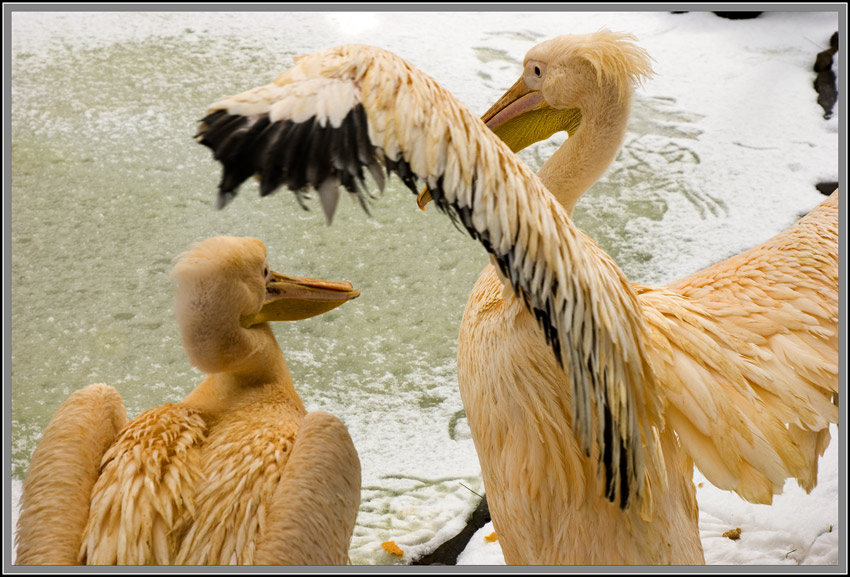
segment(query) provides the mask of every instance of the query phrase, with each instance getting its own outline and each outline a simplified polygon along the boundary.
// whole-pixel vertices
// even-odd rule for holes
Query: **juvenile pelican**
[[[360,462],[347,430],[338,418],[323,412],[306,413],[268,321],[305,319],[328,311],[359,295],[350,284],[284,276],[269,270],[264,243],[252,238],[214,237],[198,243],[181,256],[172,273],[178,285],[175,311],[190,362],[208,375],[182,402],[152,408],[128,423],[119,393],[105,385],[92,385],[76,392],[57,410],[33,455],[24,484],[17,535],[17,564],[345,564],[360,499]]]
[[[310,186],[317,189],[329,220],[335,210],[339,185],[359,196],[365,166],[382,186],[384,169],[396,173],[415,194],[418,181],[426,185],[437,206],[465,227],[490,253],[499,273],[485,273],[476,290],[482,298],[469,305],[467,318],[477,318],[478,326],[462,326],[458,373],[495,524],[507,563],[702,563],[690,452],[700,452],[707,478],[752,500],[768,500],[787,477],[809,478],[811,453],[784,424],[790,422],[818,435],[836,418],[837,358],[828,356],[812,370],[822,378],[794,398],[782,397],[788,383],[777,383],[781,362],[761,364],[772,353],[759,347],[771,338],[760,321],[745,328],[758,332],[756,340],[747,342],[748,334],[717,321],[725,311],[697,304],[673,293],[653,317],[643,304],[668,291],[634,288],[607,254],[572,224],[566,206],[476,118],[431,79],[387,51],[354,44],[303,57],[273,83],[214,103],[203,121],[198,137],[224,166],[218,205],[226,204],[246,177],[259,175],[263,196],[284,184],[299,195]],[[541,125],[529,137],[518,132],[510,146],[521,148],[566,126],[579,127],[585,112],[569,99],[572,78],[599,84],[599,91],[627,96],[589,60],[558,52],[558,39],[537,47],[526,61],[527,80],[541,91],[532,107],[537,122],[559,121],[555,128]],[[827,286],[824,304],[807,295],[791,304],[803,312],[788,317],[809,326],[814,338],[837,339],[828,329],[835,319]],[[602,173],[622,141],[622,132],[604,151],[588,154],[608,159],[576,180],[581,193]],[[826,280],[835,270],[828,223],[823,254]],[[800,223],[793,235],[812,237],[815,216]],[[796,258],[789,249],[773,250],[792,268]],[[787,344],[781,321],[769,323]],[[783,248],[791,244],[779,237],[772,242]],[[507,113],[502,126],[516,126]]]

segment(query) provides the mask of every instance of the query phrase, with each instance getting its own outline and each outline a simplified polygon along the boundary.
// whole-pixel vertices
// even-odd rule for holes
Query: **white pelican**
[[[811,478],[808,457],[823,447],[800,446],[798,433],[811,431],[822,440],[828,422],[836,422],[837,354],[817,339],[836,340],[837,294],[827,286],[795,297],[776,275],[768,272],[765,287],[746,271],[757,259],[746,256],[738,274],[754,296],[734,311],[691,298],[696,291],[633,287],[608,255],[574,226],[564,205],[485,125],[432,80],[390,52],[354,44],[303,57],[270,84],[218,101],[210,107],[197,137],[224,166],[218,206],[226,204],[246,177],[258,175],[263,196],[284,184],[299,195],[310,185],[317,189],[329,221],[335,209],[340,184],[355,196],[361,194],[364,166],[382,186],[382,167],[397,174],[415,194],[418,182],[426,184],[437,206],[465,227],[490,253],[500,274],[485,272],[466,314],[479,324],[463,323],[458,365],[459,377],[497,533],[508,564],[597,563],[703,563],[699,540],[690,451],[711,481],[757,501],[769,501],[786,477]],[[565,127],[593,126],[569,96],[583,93],[570,79],[601,86],[595,93],[628,99],[596,63],[557,51],[561,38],[534,48],[526,63],[526,81],[538,89],[535,120],[562,124],[535,128],[529,137],[517,132],[511,145],[520,148]],[[828,203],[787,233],[767,242],[763,251],[783,261],[779,268],[791,268],[804,254],[794,255],[786,234],[803,240],[821,227],[819,213],[835,213],[835,206]],[[798,352],[787,335],[798,327],[809,348],[826,356],[804,370],[819,377],[787,397],[792,373],[783,365]],[[802,277],[837,279],[836,226],[825,225],[821,264],[798,266]],[[588,155],[593,170],[576,168],[579,194],[602,173],[622,141],[622,128],[617,140]],[[762,311],[742,328],[724,327],[721,315],[747,317],[747,306],[777,308],[787,315],[777,322]],[[772,339],[784,349],[779,356],[764,346]],[[560,149],[550,168],[565,168]],[[506,112],[502,126],[517,128]]]
[[[713,483],[757,503],[770,503],[790,473],[809,492],[816,484],[818,459],[830,441],[828,422],[837,422],[837,386],[837,290],[837,192],[802,222],[757,248],[661,288],[633,285],[649,326],[645,335],[647,353],[669,403],[664,414],[685,448]],[[633,86],[652,71],[647,53],[632,43],[633,37],[605,31],[592,34],[563,36],[535,46],[525,58],[523,76],[482,118],[515,152],[562,129],[571,136],[540,169],[539,177],[568,212],[614,159],[625,135]],[[509,466],[500,460],[493,442],[492,409],[485,400],[493,383],[503,379],[507,366],[527,367],[528,334],[516,327],[529,317],[515,298],[502,299],[497,270],[491,265],[484,270],[469,298],[459,337],[459,382],[479,451],[488,453],[487,468]],[[772,416],[788,424],[797,449],[782,430],[774,443],[777,455],[752,455],[722,450],[721,439],[731,433],[742,448],[756,411],[740,405],[736,384],[744,383],[743,392],[773,406]],[[675,563],[701,561],[692,487],[686,484],[677,499],[690,548],[679,548],[667,561]],[[637,549],[605,555],[601,562],[659,562],[657,557],[642,555]],[[487,492],[510,493],[499,481],[506,473],[487,470],[484,475]],[[492,497],[490,508],[509,507],[518,500]],[[692,478],[692,464],[680,456],[682,479]],[[752,459],[777,459],[792,461],[779,465],[753,465]],[[569,70],[554,80],[548,72],[553,65]],[[679,444],[672,438],[666,455],[672,460]],[[538,560],[526,549],[514,558]],[[574,562],[575,555],[555,556],[555,561]],[[520,536],[524,528],[513,525],[505,530]],[[755,428],[767,434],[771,423],[759,423]],[[792,466],[798,448],[805,462]],[[691,523],[685,523],[685,511],[695,512]],[[576,523],[584,524],[588,521],[576,512]],[[631,538],[620,542],[644,546]],[[505,511],[502,516],[516,518],[516,513]],[[787,364],[797,362],[797,375]],[[552,389],[554,382],[536,389]]]
[[[208,375],[182,402],[154,407],[127,424],[122,400],[113,388],[97,383],[76,392],[57,410],[33,455],[24,484],[17,535],[17,564],[345,564],[360,500],[360,462],[343,422],[328,413],[305,411],[268,321],[302,319],[322,314],[359,295],[350,284],[284,276],[269,270],[264,243],[254,238],[213,237],[195,245],[179,259],[172,274],[178,285],[175,309],[185,349],[193,365]]]

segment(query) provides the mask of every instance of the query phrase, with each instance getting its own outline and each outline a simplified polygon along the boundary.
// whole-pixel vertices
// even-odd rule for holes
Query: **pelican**
[[[571,78],[628,102],[631,89],[615,85],[600,66],[607,59],[603,50],[588,60],[558,49],[567,42],[561,37],[532,49],[525,63],[525,82],[538,92],[522,102],[533,114],[533,131],[525,134],[508,106],[498,123],[511,148],[438,84],[390,52],[362,45],[342,46],[303,57],[271,83],[219,101],[209,107],[196,138],[224,165],[217,204],[226,206],[246,178],[258,175],[263,196],[285,184],[300,200],[309,187],[316,189],[329,222],[333,215],[341,188],[362,199],[366,171],[383,187],[384,172],[397,174],[414,194],[423,183],[437,206],[484,246],[495,265],[484,272],[470,300],[459,339],[459,379],[495,527],[509,564],[643,564],[704,562],[698,532],[692,458],[712,482],[757,502],[768,502],[787,478],[812,479],[808,457],[824,447],[806,445],[812,434],[822,442],[829,422],[837,422],[837,355],[829,343],[836,343],[837,283],[835,204],[827,203],[786,233],[763,245],[787,269],[804,260],[790,284],[770,271],[763,287],[749,271],[760,259],[743,254],[738,275],[754,295],[739,294],[761,313],[741,327],[724,326],[723,316],[748,316],[747,302],[730,311],[711,299],[694,297],[709,290],[691,283],[691,292],[633,286],[611,258],[573,224],[566,204],[512,152],[566,127],[575,132],[550,161],[550,182],[557,183],[557,169],[573,168],[579,195],[604,171],[623,139],[585,149],[590,169],[569,158],[582,127],[593,126],[592,112],[569,99],[583,92]],[[797,337],[822,358],[793,372],[786,365],[799,351],[790,343]],[[792,244],[799,239],[823,244],[814,260]],[[789,287],[808,277],[816,286],[792,297]],[[718,289],[735,282],[736,272],[718,275]],[[787,318],[774,321],[763,308],[780,309]],[[781,355],[764,345],[773,339],[782,349]],[[785,294],[788,303],[772,303]]]
[[[828,423],[837,421],[837,298],[837,191],[802,222],[758,247],[658,289],[633,284],[646,320],[645,349],[667,398],[666,419],[681,441],[669,440],[670,460],[683,444],[687,456],[679,457],[682,480],[692,478],[691,457],[717,487],[734,491],[753,503],[770,503],[790,472],[808,492],[816,485],[818,459],[830,442]],[[526,55],[523,75],[481,118],[516,152],[563,129],[570,137],[544,165],[537,174],[570,215],[580,196],[600,177],[616,155],[625,135],[633,87],[652,73],[648,54],[633,43],[634,36],[604,31],[591,34],[567,35],[539,44]],[[459,334],[458,380],[479,452],[487,452],[487,469],[500,461],[493,441],[492,410],[486,400],[489,383],[505,381],[506,367],[527,367],[535,356],[526,356],[528,332],[519,326],[530,321],[520,303],[510,296],[503,298],[497,270],[490,264],[482,273],[469,298]],[[806,465],[769,467],[755,465],[739,451],[726,452],[718,443],[731,429],[745,441],[755,412],[723,390],[744,383],[744,391],[773,406],[774,415],[787,424]],[[702,562],[692,484],[686,483],[676,498],[689,545],[668,560],[673,563]],[[483,471],[486,488],[501,493],[504,471]],[[658,562],[630,550],[620,559],[608,555],[602,562]],[[502,517],[516,518],[518,513],[505,510],[518,501],[495,497],[494,511],[503,508]],[[518,538],[502,538],[503,548],[517,542],[524,528],[512,522],[506,529]],[[554,79],[547,69],[556,65],[569,71]],[[513,557],[534,561],[526,549]],[[426,189],[418,198],[422,207],[430,198]],[[553,389],[557,383],[550,381],[535,390]],[[775,445],[781,449],[785,435],[781,431]],[[793,398],[803,396],[803,405],[795,408]],[[693,520],[686,522],[685,511],[693,511]],[[796,373],[787,367],[791,361],[799,367]],[[572,556],[552,561],[575,562]],[[588,520],[578,516],[576,522],[582,525]],[[757,427],[767,432],[767,423]]]
[[[176,314],[184,347],[192,364],[207,376],[183,401],[149,409],[127,424],[123,401],[113,388],[99,383],[74,392],[57,410],[34,453],[24,482],[17,536],[17,564],[345,564],[360,500],[360,461],[347,430],[339,419],[325,412],[306,412],[268,321],[306,319],[328,311],[359,295],[349,284],[285,276],[269,270],[264,243],[254,238],[213,237],[196,244],[180,257],[171,274],[177,283]]]

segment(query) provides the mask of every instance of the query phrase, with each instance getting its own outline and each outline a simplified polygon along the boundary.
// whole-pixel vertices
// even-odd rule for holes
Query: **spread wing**
[[[436,205],[458,222],[493,255],[502,272],[542,328],[557,360],[570,375],[576,407],[574,429],[586,456],[595,443],[607,475],[607,497],[626,507],[631,497],[642,492],[644,447],[654,456],[651,427],[661,418],[653,378],[642,352],[643,323],[634,292],[614,263],[573,225],[565,211],[540,182],[484,124],[431,79],[391,53],[376,48],[356,45],[336,48],[299,59],[295,65],[270,84],[212,104],[196,138],[211,149],[224,168],[219,194],[219,207],[232,199],[239,184],[252,175],[258,175],[263,196],[284,185],[301,197],[309,187],[317,189],[328,219],[333,215],[341,187],[362,198],[362,182],[368,172],[381,185],[384,171],[397,174],[414,194],[422,183],[428,186]]]
[[[773,494],[781,493],[786,478],[795,477],[806,490],[812,490],[817,480],[817,461],[829,443],[829,423],[838,423],[838,191],[795,225],[761,245],[659,289],[637,289],[649,326],[647,348],[661,388],[669,403],[664,414],[703,473],[717,487],[735,491],[751,502],[771,503]]]

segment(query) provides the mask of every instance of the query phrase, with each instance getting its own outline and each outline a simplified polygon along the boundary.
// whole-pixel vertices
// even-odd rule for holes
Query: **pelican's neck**
[[[296,392],[284,357],[271,328],[266,322],[245,329],[240,323],[240,312],[232,310],[232,292],[238,289],[215,285],[194,287],[190,290],[179,291],[176,310],[184,347],[192,364],[208,376],[184,401],[206,413],[232,409],[244,403],[271,396],[280,400],[291,399],[295,405],[304,407]]]
[[[587,96],[581,108],[582,116],[581,125],[543,165],[538,174],[542,181],[571,215],[577,201],[604,173],[615,158],[624,139],[629,116],[632,95],[628,92],[620,101],[617,89],[606,84]]]
[[[241,329],[244,333],[239,346],[244,356],[237,361],[231,362],[226,370],[208,374],[205,380],[184,399],[184,403],[205,413],[212,414],[235,410],[252,403],[259,401],[267,402],[271,400],[289,404],[304,412],[303,404],[296,391],[287,365],[270,326],[264,323],[249,329]]]

